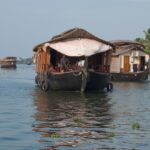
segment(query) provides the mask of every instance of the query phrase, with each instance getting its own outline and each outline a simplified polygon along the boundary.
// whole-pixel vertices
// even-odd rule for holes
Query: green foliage
[[[134,40],[144,45],[145,47],[145,51],[150,54],[150,28],[148,29],[146,30],[148,31],[144,31],[144,38],[139,38],[139,37]]]
[[[136,38],[135,41],[140,43],[143,44],[144,43],[144,39],[140,38]]]
[[[60,134],[56,133],[52,133],[50,136],[52,138],[60,138]]]
[[[115,136],[115,133],[111,132],[110,131],[107,135],[107,137],[112,138]]]
[[[74,118],[73,117],[73,121],[76,123],[82,123],[84,121],[80,118],[76,118],[78,117]]]
[[[132,125],[132,129],[136,130],[139,129],[140,129],[140,124],[138,123],[133,123]]]

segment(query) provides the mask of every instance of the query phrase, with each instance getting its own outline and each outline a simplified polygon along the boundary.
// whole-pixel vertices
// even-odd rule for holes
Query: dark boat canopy
[[[49,41],[43,43],[36,46],[35,47],[33,50],[35,52],[41,49],[45,51],[47,50],[47,47],[49,47],[65,55],[73,57],[88,56],[94,55],[95,54],[104,52],[110,50],[114,49],[114,45],[111,43],[101,39],[93,35],[87,31],[83,29],[79,28],[74,28],[67,31],[55,36]]]
[[[114,52],[113,55],[116,56],[123,54],[132,50],[136,50],[143,51],[144,53],[145,46],[142,44],[134,41],[126,40],[113,40],[115,41],[110,41],[116,48],[115,54]]]

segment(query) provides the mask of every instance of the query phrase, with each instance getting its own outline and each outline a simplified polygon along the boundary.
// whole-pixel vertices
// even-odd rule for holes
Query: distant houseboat
[[[17,58],[15,57],[7,57],[3,58],[0,62],[0,67],[3,68],[16,68],[16,62]]]
[[[115,45],[116,49],[115,53],[112,54],[112,56],[110,70],[112,76],[112,80],[117,81],[145,81],[148,77],[147,60],[148,62],[149,56],[146,52],[144,52],[145,47],[141,44],[133,41],[123,40],[118,40],[116,41],[111,41],[111,43]]]
[[[89,90],[102,90],[106,87],[108,91],[112,89],[112,85],[110,82],[110,61],[112,52],[114,48],[113,44],[109,42],[103,40],[95,36],[83,29],[78,28],[74,28],[54,37],[50,41],[37,45],[34,49],[34,61],[36,65],[36,70],[37,74],[35,79],[37,84],[45,91],[49,90],[47,89],[54,90],[81,91],[83,92]],[[62,57],[64,60],[65,64],[62,64]]]

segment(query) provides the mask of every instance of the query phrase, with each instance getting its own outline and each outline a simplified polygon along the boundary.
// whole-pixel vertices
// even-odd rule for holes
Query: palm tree
[[[150,56],[150,28],[146,31],[144,31],[144,36],[145,34],[144,38],[137,38],[134,40],[140,43],[145,45],[145,50],[148,54],[149,53]]]
[[[144,31],[145,37],[145,39],[144,44],[146,48],[145,51],[149,53],[150,55],[150,28],[146,31]]]
[[[149,55],[149,60],[147,66],[148,64],[149,74],[150,72],[150,28],[148,29],[146,30],[148,31],[144,31],[144,36],[145,34],[144,38],[137,38],[134,40],[144,45],[145,47],[145,53],[146,51]]]

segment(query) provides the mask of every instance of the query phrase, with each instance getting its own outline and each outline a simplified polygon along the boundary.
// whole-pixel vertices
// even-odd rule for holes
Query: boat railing
[[[83,67],[75,65],[70,65],[66,67],[54,66],[46,64],[45,64],[41,65],[40,73],[41,72],[58,72],[56,73],[62,72],[66,72],[77,71],[82,70]],[[96,65],[98,66],[93,66],[88,68],[89,71],[93,71],[105,73],[109,73],[110,71],[110,65]]]
[[[94,71],[105,73],[109,73],[110,71],[110,65],[98,65],[93,67],[90,69],[96,70]]]

